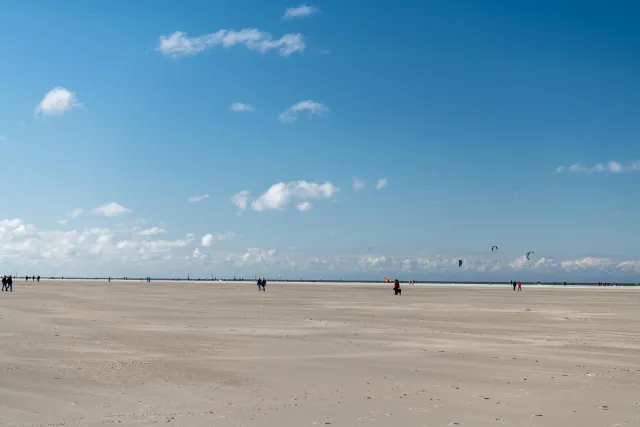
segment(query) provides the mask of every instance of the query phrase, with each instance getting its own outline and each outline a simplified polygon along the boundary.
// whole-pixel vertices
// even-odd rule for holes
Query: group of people
[[[25,276],[25,280],[28,281],[30,279],[35,282],[37,279],[38,283],[40,280],[40,276],[35,276],[29,277],[31,276]]]
[[[12,287],[13,283],[13,279],[11,275],[10,274],[7,278],[6,274],[2,279],[2,292],[7,291],[7,292],[11,291],[12,293],[13,289]]]
[[[516,282],[517,281],[511,281],[511,283],[513,287],[513,291],[516,291],[516,287],[518,292],[522,290],[521,283],[520,281]]]
[[[262,291],[266,292],[266,279],[264,278],[259,278],[257,281],[257,283],[258,291]]]

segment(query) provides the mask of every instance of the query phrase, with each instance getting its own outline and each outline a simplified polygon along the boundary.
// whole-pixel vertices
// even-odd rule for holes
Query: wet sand
[[[171,426],[475,426],[640,426],[640,290],[624,288],[571,289],[523,287],[523,292],[514,292],[507,286],[477,287],[403,287],[403,296],[394,297],[390,287],[268,283],[266,293],[258,292],[254,284],[237,284],[46,281],[26,284],[16,280],[13,293],[0,293],[0,426],[93,426],[109,424],[147,426],[159,423]]]

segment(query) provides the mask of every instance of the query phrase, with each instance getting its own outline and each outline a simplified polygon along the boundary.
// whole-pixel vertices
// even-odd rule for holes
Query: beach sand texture
[[[403,295],[395,298],[390,287],[268,283],[266,293],[258,292],[254,284],[74,282],[46,281],[26,284],[16,280],[13,293],[0,293],[0,426],[93,426],[114,424],[140,426],[159,424],[173,426],[505,426],[611,426],[640,425],[640,290],[616,288],[570,289],[524,287],[523,292],[514,292],[507,286],[479,287],[403,287]]]

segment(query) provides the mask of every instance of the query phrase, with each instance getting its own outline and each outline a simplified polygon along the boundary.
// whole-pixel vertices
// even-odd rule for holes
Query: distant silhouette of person
[[[4,292],[6,288],[7,284],[7,279],[6,274],[4,277],[3,275],[2,282],[2,292]]]
[[[40,280],[40,276],[38,274],[37,278],[37,282],[41,281]]]
[[[7,283],[6,290],[9,291],[10,289],[11,293],[13,291],[12,286],[13,280],[11,274],[7,279]]]
[[[517,283],[514,281],[512,281],[513,291],[517,291],[516,290]]]
[[[265,292],[266,292],[266,280],[264,277],[262,280],[262,291]]]
[[[36,277],[34,276],[32,276],[32,282],[35,282]]]
[[[262,285],[262,278],[258,278],[257,283],[258,292],[259,291],[261,291]]]
[[[521,291],[522,290],[521,283],[519,280],[517,284],[518,290],[519,291]]]
[[[401,295],[401,291],[400,284],[398,279],[396,279],[395,278],[393,287],[394,293],[394,295]]]

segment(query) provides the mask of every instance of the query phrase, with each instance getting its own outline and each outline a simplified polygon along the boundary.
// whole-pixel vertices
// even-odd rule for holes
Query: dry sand
[[[91,426],[109,424],[144,426],[160,423],[172,426],[493,426],[607,426],[640,425],[640,291],[615,288],[574,289],[525,287],[521,294],[504,287],[405,287],[402,297],[394,297],[390,287],[268,284],[266,293],[258,292],[253,284],[57,282],[25,283],[17,280],[12,294],[0,294],[0,426]]]

